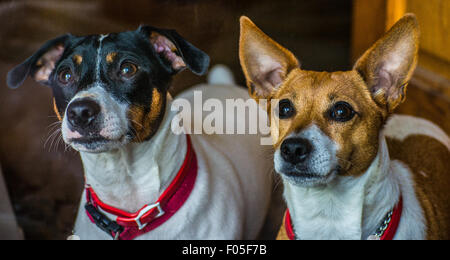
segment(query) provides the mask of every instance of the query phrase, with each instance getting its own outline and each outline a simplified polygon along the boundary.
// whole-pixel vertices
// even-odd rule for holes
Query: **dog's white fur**
[[[273,164],[268,158],[272,152],[270,147],[259,146],[259,135],[190,135],[197,156],[199,169],[195,185],[189,198],[178,212],[162,225],[135,239],[257,239],[262,230],[271,200],[273,172]],[[169,95],[164,119],[156,134],[149,141],[141,143],[131,143],[112,151],[99,154],[80,152],[85,171],[86,182],[92,186],[102,201],[129,212],[135,212],[144,205],[153,203],[169,184],[182,164],[186,150],[186,136],[176,135],[170,129],[172,119],[177,112],[170,111],[171,99]],[[188,99],[193,105],[193,90],[202,91],[204,98],[217,98],[225,103],[225,98],[249,98],[245,89],[229,85],[202,85],[183,93],[176,98]],[[82,239],[112,239],[107,234],[95,226],[88,218],[84,210],[85,195],[83,193],[74,233]],[[278,227],[272,225],[271,231],[275,237]],[[282,215],[282,209],[275,214]]]
[[[308,173],[314,173],[322,179],[318,181],[314,181],[307,179],[301,182],[302,186],[308,185],[312,185],[312,181],[315,184],[323,182],[324,183],[328,183],[335,177],[336,173],[333,169],[337,168],[338,162],[336,155],[337,148],[337,144],[333,141],[325,134],[323,133],[317,125],[313,124],[299,133],[292,133],[284,139],[297,138],[301,138],[309,140],[314,146],[312,153],[308,156],[310,157],[307,169]],[[277,149],[274,155],[274,167],[277,172],[284,172],[283,165],[284,162],[282,157],[280,149]],[[283,177],[299,184],[299,180],[295,178],[290,179],[287,175]]]
[[[395,115],[389,120],[384,130],[380,135],[379,150],[378,154],[366,172],[361,177],[346,177],[338,176],[331,182],[324,186],[308,188],[292,184],[288,181],[284,181],[285,188],[284,195],[291,214],[295,233],[298,239],[366,239],[375,232],[387,212],[391,210],[398,201],[400,193],[403,199],[403,210],[401,220],[394,239],[425,239],[425,222],[424,215],[414,191],[414,185],[410,169],[400,161],[390,159],[385,137],[388,136],[401,140],[409,135],[422,134],[435,138],[449,147],[450,139],[442,130],[429,121],[408,116]]]
[[[110,140],[107,144],[103,144],[97,148],[96,152],[102,152],[102,151],[115,149],[122,146],[128,142],[126,135],[128,131],[128,122],[126,113],[128,104],[118,103],[101,85],[101,83],[95,83],[93,86],[84,91],[79,92],[73,97],[71,102],[85,98],[90,98],[95,100],[99,104],[102,109],[102,115],[103,117],[101,130],[99,134],[104,138]],[[71,139],[81,137],[81,134],[75,130],[71,131],[67,117],[65,116],[62,121],[62,135],[65,142],[72,145],[77,151],[88,151],[82,144],[73,143]]]

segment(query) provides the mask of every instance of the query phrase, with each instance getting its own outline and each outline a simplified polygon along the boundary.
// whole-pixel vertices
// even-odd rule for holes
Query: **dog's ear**
[[[29,75],[35,79],[38,82],[42,84],[47,85],[50,75],[59,59],[61,58],[66,47],[68,41],[71,36],[72,35],[68,34],[56,38],[47,42],[35,53],[21,64],[17,66],[8,72],[7,79],[7,85],[11,88],[15,89],[22,85],[25,80]]]
[[[204,75],[208,70],[210,59],[208,55],[187,41],[174,30],[161,29],[149,26],[141,26],[138,30],[146,36],[149,40],[157,54],[163,59],[164,64],[168,66],[169,70],[174,74],[186,68],[188,68],[194,73],[198,75]]]
[[[240,31],[239,54],[240,61],[247,83],[250,95],[256,100],[263,99],[268,99],[271,95],[282,83],[292,69],[299,67],[299,63],[295,56],[289,51],[273,40],[263,32],[248,18],[244,16],[240,18]]]
[[[404,101],[408,82],[411,78],[417,64],[417,57],[419,46],[419,28],[417,18],[412,14],[407,14],[391,28],[389,32],[384,37],[379,40],[356,62],[354,68],[363,78],[371,93],[373,99],[381,107],[386,109],[388,113],[392,113],[395,108]]]

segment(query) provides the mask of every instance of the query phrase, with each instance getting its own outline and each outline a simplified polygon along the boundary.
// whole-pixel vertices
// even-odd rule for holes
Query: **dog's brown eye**
[[[122,64],[120,70],[120,75],[123,77],[129,78],[133,76],[137,73],[137,67],[135,64],[128,62],[126,62]]]
[[[58,78],[59,82],[65,85],[69,84],[69,83],[73,82],[74,78],[73,74],[71,70],[72,69],[64,69],[59,73]]]
[[[351,106],[351,105],[345,102],[338,102],[330,109],[329,114],[330,118],[333,120],[340,122],[346,122],[350,120],[354,117],[356,113]]]
[[[295,109],[291,101],[287,99],[284,99],[280,101],[278,106],[279,112],[278,110],[279,118],[282,119],[287,119],[293,116],[295,112]]]

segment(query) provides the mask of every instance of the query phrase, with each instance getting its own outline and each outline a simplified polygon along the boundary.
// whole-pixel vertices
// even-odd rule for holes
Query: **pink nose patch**
[[[66,135],[67,139],[74,139],[81,138],[82,136],[79,132],[75,131],[70,131],[72,130],[68,129]]]

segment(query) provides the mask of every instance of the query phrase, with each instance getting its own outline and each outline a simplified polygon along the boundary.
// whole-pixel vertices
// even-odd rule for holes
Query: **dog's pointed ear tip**
[[[245,16],[241,16],[240,19],[240,24],[241,30],[254,28],[258,28],[257,27],[255,24],[249,17]]]
[[[409,23],[416,25],[418,25],[418,20],[417,16],[413,13],[407,13],[401,18],[404,20]]]
[[[240,18],[240,24],[243,25],[245,24],[249,24],[253,23],[250,18],[244,15],[243,14]]]
[[[259,27],[249,18],[246,16],[242,16],[240,19],[240,34],[239,39],[240,45],[245,45],[245,43],[252,42],[249,40],[263,33]]]
[[[420,28],[419,23],[417,16],[413,13],[406,13],[397,23],[397,24],[403,27],[409,28],[411,30],[417,32],[419,32]]]

